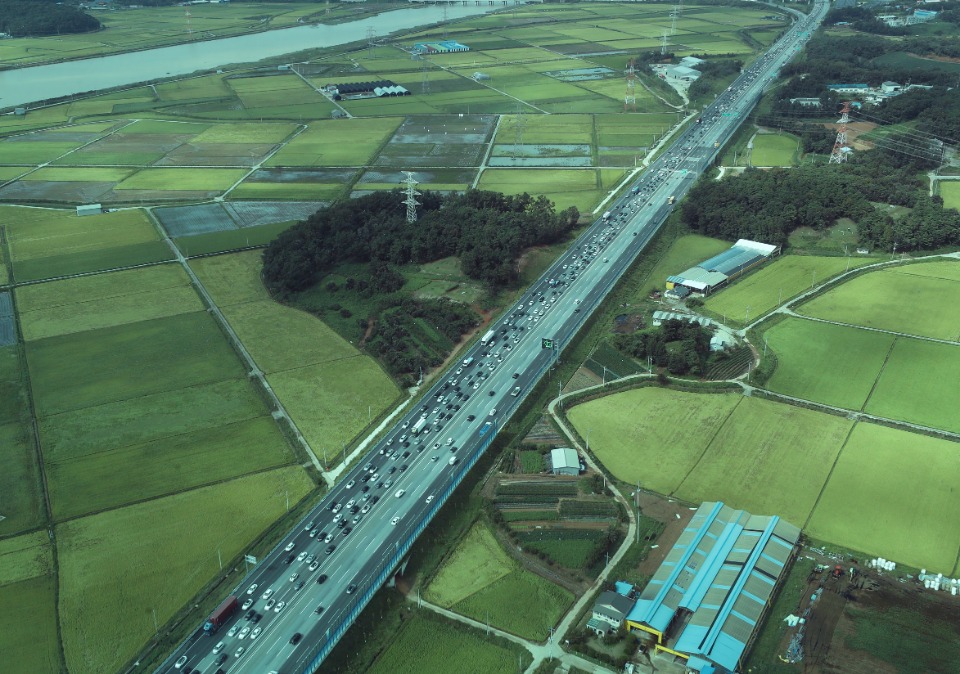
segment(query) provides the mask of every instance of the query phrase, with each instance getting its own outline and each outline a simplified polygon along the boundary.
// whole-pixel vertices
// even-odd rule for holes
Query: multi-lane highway
[[[159,667],[158,672],[302,673],[314,671],[402,558],[416,538],[567,343],[595,309],[744,118],[782,65],[795,55],[826,13],[827,3],[820,2],[720,95],[604,214],[573,243],[568,250],[413,407],[396,426],[330,492],[316,508],[267,555],[234,592],[241,605],[215,634],[206,637],[199,628]]]

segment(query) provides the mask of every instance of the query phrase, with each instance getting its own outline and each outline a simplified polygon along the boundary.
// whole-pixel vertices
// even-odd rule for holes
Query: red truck
[[[212,613],[203,627],[204,631],[207,635],[211,635],[215,633],[237,609],[239,603],[237,597],[230,596],[224,600],[218,608]]]

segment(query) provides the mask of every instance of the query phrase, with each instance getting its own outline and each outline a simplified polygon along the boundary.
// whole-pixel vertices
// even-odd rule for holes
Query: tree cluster
[[[875,14],[865,7],[852,7],[829,10],[824,19],[824,25],[831,26],[841,23],[848,23],[856,30],[863,32],[881,35],[900,36],[908,34],[906,28],[889,26],[877,18]]]
[[[575,206],[558,215],[548,199],[525,194],[510,196],[486,191],[470,190],[465,193],[445,196],[432,192],[422,194],[418,221],[407,223],[401,191],[395,190],[334,203],[282,233],[264,252],[263,280],[272,293],[280,297],[306,289],[338,264],[377,261],[377,265],[398,265],[430,262],[447,256],[458,256],[464,274],[497,287],[517,281],[517,257],[528,246],[557,242],[569,232],[580,216]]]
[[[0,32],[8,33],[14,37],[34,37],[88,32],[100,29],[101,25],[97,19],[74,7],[44,0],[0,0]]]
[[[398,306],[381,312],[366,343],[366,348],[380,360],[390,373],[396,376],[413,375],[441,364],[449,351],[449,348],[441,349],[430,342],[422,326],[424,324],[435,329],[451,343],[455,343],[479,323],[479,316],[469,307],[446,299],[428,300],[406,299]]]
[[[719,181],[701,181],[690,192],[681,209],[683,221],[697,232],[730,240],[747,238],[785,246],[789,234],[800,226],[820,230],[832,226],[837,218],[844,217],[858,220],[875,211],[871,201],[913,207],[920,196],[921,181],[918,177],[918,164],[889,153],[877,151],[856,155],[843,165],[807,165],[791,169],[755,170],[749,169],[739,176],[731,176]]]
[[[665,321],[658,327],[627,335],[618,335],[613,343],[619,350],[641,360],[645,360],[649,357],[656,366],[666,368],[673,374],[678,375],[693,374],[702,376],[706,371],[710,353],[711,332],[695,322],[673,319]]]
[[[733,80],[742,71],[743,63],[740,59],[725,59],[721,60],[706,61],[696,68],[703,74],[689,86],[688,95],[691,100],[702,98],[726,87],[729,81]]]

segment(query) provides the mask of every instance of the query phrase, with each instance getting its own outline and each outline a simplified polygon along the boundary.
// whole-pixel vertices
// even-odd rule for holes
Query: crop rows
[[[612,502],[606,501],[588,501],[569,499],[560,500],[560,515],[564,518],[588,518],[599,517],[603,518],[612,517],[616,517],[617,513],[616,505]]]
[[[578,492],[576,483],[570,482],[559,483],[537,482],[523,482],[517,483],[500,484],[497,491],[498,496],[503,495],[538,495],[536,494],[563,496],[576,496]]]

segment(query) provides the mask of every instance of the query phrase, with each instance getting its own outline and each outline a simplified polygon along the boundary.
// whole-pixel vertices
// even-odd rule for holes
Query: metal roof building
[[[641,630],[653,636],[655,648],[684,658],[688,669],[699,671],[733,672],[737,671],[793,555],[800,536],[800,529],[776,516],[758,516],[728,507],[721,502],[706,502],[701,505],[643,592],[627,619],[627,628]]]
[[[553,474],[566,475],[578,475],[580,471],[580,464],[577,452],[571,448],[556,448],[551,451],[551,468]]]
[[[740,239],[729,249],[681,273],[667,277],[666,289],[670,291],[680,286],[705,295],[726,284],[732,279],[765,260],[778,250],[777,246],[744,239]]]

